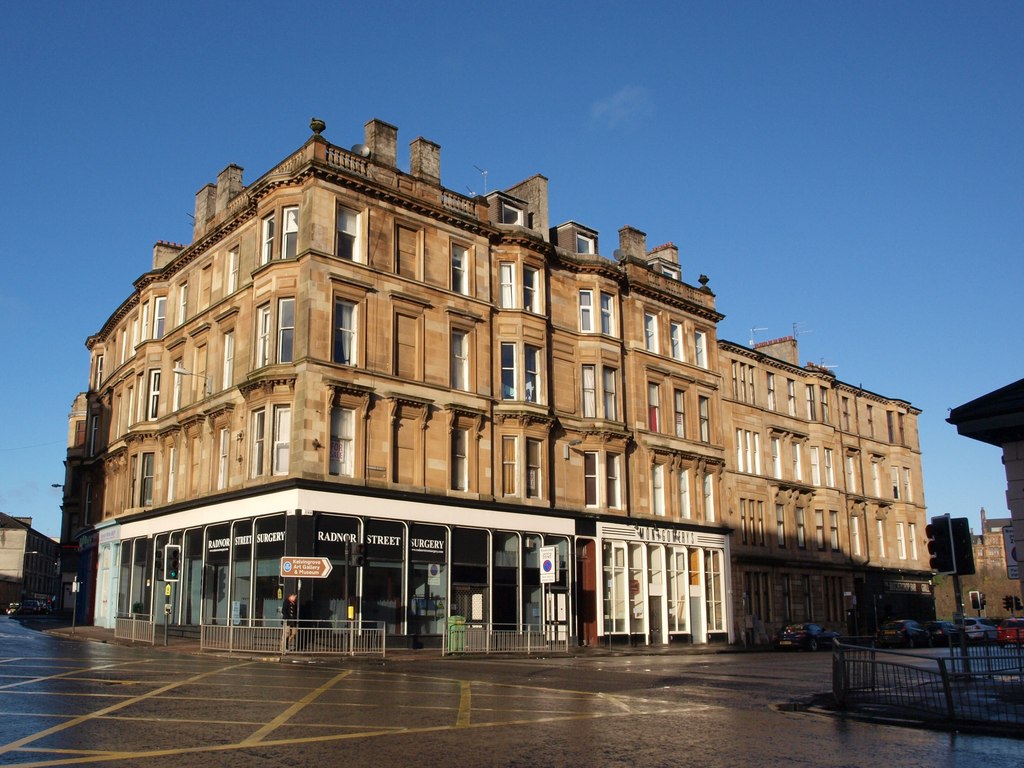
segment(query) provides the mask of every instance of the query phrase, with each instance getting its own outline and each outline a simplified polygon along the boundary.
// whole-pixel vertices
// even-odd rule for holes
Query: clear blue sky
[[[363,124],[375,116],[399,127],[399,165],[408,168],[408,142],[422,135],[442,146],[442,182],[460,192],[488,190],[507,187],[537,172],[550,178],[551,223],[576,220],[600,231],[603,251],[610,254],[623,224],[646,231],[650,246],[670,241],[679,245],[685,281],[707,274],[725,318],[719,336],[743,343],[799,332],[801,359],[834,367],[839,379],[918,406],[928,513],[1006,515],[1005,482],[998,449],[958,437],[946,420],[948,409],[1024,377],[1019,357],[1024,266],[1024,4],[1017,2],[521,2],[512,3],[46,2],[5,4],[0,32],[0,159],[8,178],[0,192],[7,228],[0,242],[0,331],[4,358],[0,394],[5,438],[0,449],[0,511],[33,517],[43,533],[59,533],[59,490],[70,405],[88,381],[85,344],[148,269],[156,240],[190,242],[194,193],[229,163],[240,164],[249,183],[307,140],[312,115],[327,121],[327,140],[346,147],[363,140]]]

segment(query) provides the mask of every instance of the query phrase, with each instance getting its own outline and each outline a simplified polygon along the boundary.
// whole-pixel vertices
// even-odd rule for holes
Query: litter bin
[[[465,617],[456,615],[448,617],[448,649],[449,653],[460,653],[465,651]]]

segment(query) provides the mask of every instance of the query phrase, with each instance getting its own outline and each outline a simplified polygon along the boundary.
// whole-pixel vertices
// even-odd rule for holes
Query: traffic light
[[[1014,610],[1014,599],[1011,595],[1006,595],[1003,599],[1003,606],[1005,610],[1010,611]]]
[[[983,604],[982,597],[980,592],[972,589],[969,593],[971,606],[973,610],[977,610],[979,611],[983,608]]]
[[[170,544],[165,547],[164,556],[164,581],[169,582],[178,582],[180,579],[180,566],[181,546]]]
[[[934,517],[925,530],[928,541],[927,547],[930,554],[930,566],[933,571],[942,574],[951,574],[956,572],[954,561],[951,536],[950,519],[948,515]]]
[[[970,530],[968,518],[951,518],[950,522],[953,559],[957,575],[970,575],[975,574],[975,567],[973,553],[973,537]]]
[[[359,567],[363,567],[366,561],[365,554],[365,544],[358,544],[353,548],[352,555],[352,565]]]
[[[1014,610],[1019,611],[1023,609],[1021,598],[1017,596],[1013,597],[1014,603]]]

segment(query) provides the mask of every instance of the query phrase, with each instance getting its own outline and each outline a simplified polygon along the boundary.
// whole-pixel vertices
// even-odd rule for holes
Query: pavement
[[[151,644],[117,638],[113,629],[90,625],[73,625],[69,617],[58,614],[43,616],[20,616],[15,618],[32,628],[63,639],[86,641],[131,647],[151,648],[155,651],[195,655],[229,655],[224,651],[203,650],[199,637],[179,636],[169,631],[165,639],[161,627],[157,626],[155,642]],[[762,650],[768,650],[767,646],[748,649],[742,647],[720,644],[692,645],[688,644],[654,645],[639,645],[572,647],[564,654],[554,652],[545,655],[577,657],[710,654]],[[386,659],[393,660],[441,659],[443,655],[440,647],[428,647],[415,649],[389,645],[386,651]],[[290,651],[287,658],[327,659],[336,657],[305,655]],[[231,657],[243,657],[244,653],[232,652]],[[254,657],[267,658],[266,654],[253,654]],[[446,658],[467,658],[456,654]],[[504,654],[518,657],[522,654]]]

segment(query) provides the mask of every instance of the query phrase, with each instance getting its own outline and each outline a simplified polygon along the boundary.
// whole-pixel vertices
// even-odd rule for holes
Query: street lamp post
[[[191,372],[186,369],[179,364],[171,370],[173,374],[179,376],[189,376],[199,378],[204,380],[204,391],[206,396],[210,396],[212,393],[212,380],[210,376],[198,374]]]

